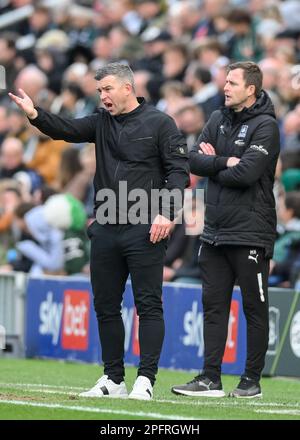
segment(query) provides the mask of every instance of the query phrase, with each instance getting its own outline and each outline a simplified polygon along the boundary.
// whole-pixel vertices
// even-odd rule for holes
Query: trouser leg
[[[232,292],[234,284],[235,278],[234,272],[229,261],[223,251],[222,247],[211,246],[207,244],[203,244],[200,251],[199,261],[202,278],[203,294],[202,298],[203,302],[204,320],[204,369],[203,373],[208,376],[211,380],[215,381],[219,379],[221,374],[221,366],[227,337],[229,316]]]
[[[150,226],[146,225],[136,225],[130,229],[127,235],[123,237],[128,266],[130,272],[135,303],[139,320],[140,363],[138,369],[138,375],[147,376],[154,385],[155,378],[158,368],[158,364],[164,337],[164,325],[162,303],[162,287],[163,265],[165,255],[166,245],[165,241],[154,244],[149,241],[149,232]]]
[[[124,379],[124,344],[125,334],[123,322],[121,315],[121,303],[126,281],[128,276],[128,270],[126,261],[121,252],[118,241],[119,236],[117,232],[117,226],[107,226],[95,225],[92,230],[91,237],[91,279],[94,297],[94,305],[98,322],[99,334],[102,351],[102,358],[104,365],[104,373],[108,375],[114,382],[119,383]]]
[[[264,367],[266,351],[268,347],[269,327],[268,302],[268,287],[269,259],[264,258],[264,248],[246,247],[240,247],[233,250],[234,256],[234,262],[237,273],[238,281],[241,289],[243,301],[243,308],[247,324],[247,357],[245,371],[245,375],[255,380],[259,380]]]

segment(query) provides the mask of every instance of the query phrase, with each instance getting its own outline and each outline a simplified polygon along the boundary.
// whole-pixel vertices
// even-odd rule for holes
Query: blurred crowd
[[[210,114],[223,104],[223,91],[228,63],[251,59],[259,64],[264,74],[263,86],[273,100],[281,131],[281,157],[278,163],[274,192],[278,210],[278,233],[269,284],[273,286],[293,287],[300,277],[300,0],[113,0],[0,0],[0,63],[6,70],[6,86],[0,92],[0,271],[19,270],[32,273],[63,274],[89,274],[89,243],[84,231],[86,226],[93,218],[93,177],[95,169],[94,145],[72,144],[52,140],[35,129],[9,99],[6,92],[22,88],[33,100],[35,104],[61,116],[75,118],[93,113],[101,104],[96,93],[94,75],[98,68],[112,61],[128,62],[134,72],[137,96],[143,96],[156,107],[172,116],[186,138],[189,149],[193,146]],[[203,218],[203,204],[192,202],[186,204],[187,215],[183,224],[176,224],[170,239],[164,274],[164,281],[200,282],[197,254]],[[191,175],[191,189],[205,187],[205,179]]]

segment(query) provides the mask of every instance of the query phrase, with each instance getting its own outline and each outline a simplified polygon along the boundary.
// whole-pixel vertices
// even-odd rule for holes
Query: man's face
[[[3,142],[1,151],[0,160],[2,167],[8,170],[12,170],[16,168],[22,164],[23,158],[23,150],[22,143],[16,139],[9,138]]]
[[[97,88],[99,92],[101,100],[105,108],[109,111],[111,115],[115,116],[119,115],[123,113],[127,113],[127,106],[128,96],[130,95],[131,89],[130,85],[124,82],[118,78],[112,75],[109,75],[98,81]]]
[[[251,85],[246,87],[242,69],[236,69],[229,72],[226,78],[226,82],[224,87],[225,99],[225,106],[232,108],[237,111],[241,110],[245,107],[251,96],[253,96],[253,86]]]
[[[0,64],[7,65],[11,62],[13,61],[15,54],[15,50],[10,48],[9,47],[5,39],[1,38],[0,39]]]

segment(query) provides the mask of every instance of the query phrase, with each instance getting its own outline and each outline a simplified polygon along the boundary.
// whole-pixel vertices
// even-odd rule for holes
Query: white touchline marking
[[[276,414],[280,414],[285,415],[283,414],[290,415],[299,415],[300,417],[300,410],[267,410],[263,409],[261,410],[255,410],[255,412],[260,413]]]
[[[34,387],[60,389],[66,389],[73,390],[71,389],[82,391],[80,390],[84,390],[90,386],[88,385],[85,387],[68,386],[54,385],[44,384],[38,383],[40,384],[26,383],[12,383],[0,382],[0,386],[5,386],[10,387],[8,386],[15,387]]]
[[[77,392],[73,391],[74,392],[70,391],[70,392],[58,390],[52,390],[41,388],[36,388],[32,389],[28,388],[25,390],[22,391],[28,391],[31,393],[37,393],[52,394],[63,395],[76,396],[77,394]],[[6,386],[0,386],[0,388],[10,388],[11,390],[11,386],[4,387]],[[18,391],[21,391],[23,389],[18,389]],[[0,391],[0,397],[1,395],[1,389]]]
[[[199,418],[183,417],[179,415],[174,415],[149,412],[145,412],[139,411],[137,412],[133,411],[121,410],[104,409],[91,407],[79,406],[64,405],[60,404],[44,403],[33,402],[13,400],[0,400],[0,404],[8,404],[22,406],[27,406],[52,409],[61,409],[75,411],[79,411],[97,413],[111,414],[144,417],[150,417],[159,419],[180,420],[200,420]]]
[[[284,408],[288,407],[295,408],[300,408],[300,403],[288,403],[266,402],[255,402],[252,400],[243,400],[220,398],[220,399],[208,401],[200,398],[196,400],[193,398],[185,396],[177,400],[154,398],[151,402],[160,403],[164,403],[176,405],[201,406],[222,406],[226,407],[233,406],[242,407],[246,408],[250,406],[257,407],[273,407]],[[10,388],[14,387],[21,388],[29,388],[25,391],[34,392],[41,392],[49,394],[56,394],[76,396],[76,392],[70,390],[75,389],[80,391],[87,388],[82,387],[64,386],[59,386],[44,384],[16,383],[0,383],[0,388]],[[56,390],[57,388],[71,391],[64,391]],[[30,389],[32,387],[35,389]],[[39,387],[41,388],[34,388]]]
[[[241,409],[245,408],[246,410],[249,406],[258,407],[285,407],[300,408],[300,404],[296,403],[287,403],[265,402],[255,402],[247,400],[243,400],[241,403],[241,399],[229,399],[224,398],[216,399],[210,401],[204,400],[200,398],[196,401],[187,399],[183,401],[179,400],[157,399],[152,400],[158,403],[179,404],[185,405],[204,406],[222,406],[226,407],[233,406],[239,407]]]

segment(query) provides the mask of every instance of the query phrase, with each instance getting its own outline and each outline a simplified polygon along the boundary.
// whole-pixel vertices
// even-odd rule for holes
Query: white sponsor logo
[[[244,146],[245,145],[245,141],[241,139],[236,139],[234,143],[239,146]]]
[[[238,135],[238,137],[245,138],[247,134],[248,129],[248,125],[242,125],[242,126]]]
[[[59,338],[61,321],[62,320],[63,304],[61,303],[57,303],[53,301],[53,294],[51,291],[47,293],[47,299],[40,304],[39,313],[39,317],[41,322],[39,326],[39,333],[42,335],[52,335],[52,344],[57,346]]]
[[[280,336],[279,331],[280,311],[277,307],[272,306],[270,307],[269,308],[269,340],[267,354],[270,355],[276,355],[279,343]]]
[[[250,261],[250,259],[255,261],[258,265],[258,255],[256,250],[250,250],[248,258]]]
[[[290,343],[292,350],[295,355],[295,356],[300,358],[300,311],[299,311],[294,315],[290,328]]]
[[[197,355],[202,358],[204,351],[203,326],[203,313],[198,312],[198,304],[196,300],[192,304],[192,310],[188,311],[184,314],[183,325],[186,334],[183,338],[183,345],[188,346],[193,346],[198,347]]]
[[[263,147],[265,146],[259,145],[254,145],[256,144],[252,145],[251,144],[250,149],[253,149],[261,152],[266,155],[268,155],[269,154],[267,150]]]
[[[225,135],[225,132],[224,127],[225,129],[224,125],[221,125],[220,128],[221,134]]]
[[[87,334],[85,322],[86,324],[88,317],[88,309],[84,301],[80,301],[80,304],[73,305],[71,301],[71,295],[66,295],[64,303],[65,308],[64,311],[64,322],[63,333],[68,336],[73,335],[77,337],[85,337]]]

